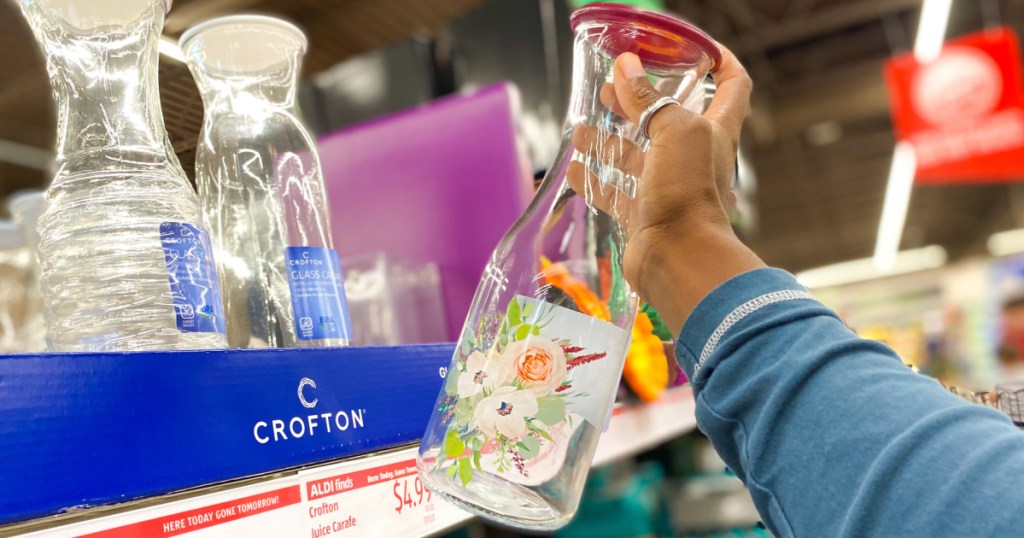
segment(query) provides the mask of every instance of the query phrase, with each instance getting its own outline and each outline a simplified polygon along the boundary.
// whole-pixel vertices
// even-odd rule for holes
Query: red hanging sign
[[[1020,47],[1016,34],[1006,26],[972,34],[947,42],[938,57],[930,63],[922,64],[910,53],[895,56],[885,64],[885,76],[889,89],[894,128],[898,140],[910,142],[915,149],[917,160],[916,182],[920,184],[1000,182],[1024,180],[1024,90],[1022,80]]]

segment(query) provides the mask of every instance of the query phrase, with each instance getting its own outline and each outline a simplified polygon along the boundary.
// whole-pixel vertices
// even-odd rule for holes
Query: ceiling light
[[[1024,229],[1017,229],[996,233],[990,236],[987,242],[987,246],[989,251],[992,255],[997,257],[1024,252]]]
[[[28,168],[46,171],[50,170],[53,163],[54,155],[52,151],[23,144],[7,140],[0,139],[0,162],[5,162]]]
[[[843,126],[838,122],[830,120],[818,123],[808,127],[804,134],[809,144],[816,146],[825,146],[839,141],[843,135]]]
[[[177,42],[166,36],[161,36],[158,45],[158,51],[164,55],[180,62],[185,62],[185,57],[180,47]]]
[[[912,189],[916,168],[916,157],[914,149],[909,142],[899,142],[895,147],[886,189],[882,214],[878,230],[874,255],[874,261],[878,269],[884,271],[892,268],[901,241]]]
[[[952,0],[925,0],[922,7],[914,47],[914,55],[919,63],[928,63],[934,60],[940,53],[945,36],[951,8]]]
[[[882,214],[878,230],[874,255],[874,264],[879,271],[893,270],[902,236],[909,204],[916,167],[916,157],[913,147],[907,142],[899,142],[895,147],[886,190]],[[914,51],[915,59],[921,63],[928,63],[934,60],[941,51],[951,10],[952,0],[925,0],[922,8],[917,30]]]
[[[895,255],[892,266],[887,269],[878,269],[872,257],[839,263],[797,273],[796,277],[803,285],[809,288],[821,288],[842,285],[895,275],[908,273],[941,267],[947,259],[946,251],[940,246],[933,245],[917,249],[902,251]]]

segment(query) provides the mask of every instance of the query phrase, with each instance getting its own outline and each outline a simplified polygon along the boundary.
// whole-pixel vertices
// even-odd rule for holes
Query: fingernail
[[[638,56],[633,53],[623,53],[620,58],[620,63],[623,74],[629,79],[647,76],[645,72]]]

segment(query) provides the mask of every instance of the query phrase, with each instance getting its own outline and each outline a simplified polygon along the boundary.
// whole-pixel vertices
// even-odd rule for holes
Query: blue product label
[[[321,247],[303,246],[299,247],[286,247],[285,252],[289,285],[297,335],[302,340],[337,339],[351,339],[351,325],[344,290],[343,275],[339,255],[332,249]]]
[[[187,223],[165,222],[160,225],[160,236],[165,258],[178,330],[182,332],[211,332],[224,334],[226,330],[222,301],[209,238],[205,230]]]

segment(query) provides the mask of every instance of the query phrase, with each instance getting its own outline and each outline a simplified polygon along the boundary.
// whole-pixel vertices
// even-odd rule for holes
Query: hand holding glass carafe
[[[571,21],[575,30],[573,91],[560,152],[528,209],[499,243],[484,273],[417,459],[421,476],[433,491],[475,513],[519,527],[538,530],[559,528],[574,516],[597,441],[609,418],[638,302],[623,273],[638,269],[627,245],[636,229],[630,212],[651,144],[648,130],[655,112],[667,106],[687,106],[700,113],[703,106],[702,84],[709,71],[721,62],[721,53],[714,41],[698,30],[671,17],[617,5],[597,4],[576,11]],[[644,76],[660,97],[639,115],[616,97],[615,86],[624,75]],[[628,52],[638,73],[621,73],[624,62],[615,59]]]

